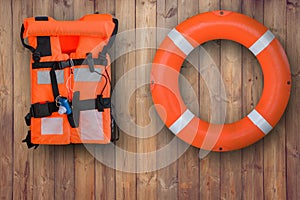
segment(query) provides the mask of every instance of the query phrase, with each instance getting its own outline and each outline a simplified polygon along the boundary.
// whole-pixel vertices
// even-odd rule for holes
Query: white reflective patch
[[[75,82],[99,82],[102,76],[94,72],[92,74],[89,69],[90,68],[75,68],[74,71],[74,78]],[[100,73],[101,73],[101,69],[99,68],[95,68],[95,72],[96,71]]]
[[[80,130],[80,136],[82,140],[104,140],[103,125],[103,121],[102,112],[98,112],[97,110],[87,110],[85,111],[80,111],[80,120],[79,124]]]
[[[41,135],[48,135],[53,134],[62,135],[63,133],[63,118],[42,118],[41,121]]]
[[[44,71],[38,71],[37,74],[37,83],[40,84],[51,84],[50,73],[50,71],[46,71],[42,70]],[[64,71],[62,70],[56,70],[55,73],[56,73],[57,83],[60,84],[64,83]]]
[[[171,126],[168,128],[176,135],[184,128],[187,126],[194,117],[194,115],[188,108]]]
[[[249,49],[255,56],[259,54],[262,51],[272,42],[275,37],[272,33],[272,32],[268,30],[269,31],[267,31],[253,44],[249,48]]]
[[[253,111],[248,114],[248,118],[263,132],[265,133],[263,134],[269,134],[267,133],[271,131],[273,127],[265,120],[263,116],[254,109]]]
[[[173,29],[169,32],[168,36],[179,49],[184,53],[186,54],[184,55],[188,55],[194,48],[184,36],[174,28],[175,29]]]

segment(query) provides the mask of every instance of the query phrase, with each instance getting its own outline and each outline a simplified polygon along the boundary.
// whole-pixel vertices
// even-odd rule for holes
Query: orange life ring
[[[242,148],[254,143],[264,137],[277,123],[280,119],[287,105],[290,96],[291,80],[290,70],[288,60],[284,51],[280,43],[268,29],[263,25],[250,17],[237,13],[229,11],[214,11],[197,15],[188,19],[169,32],[168,36],[164,40],[157,51],[153,63],[151,73],[151,91],[154,104],[159,115],[163,120],[166,126],[177,136],[186,142],[194,146],[208,150],[219,151],[228,151]],[[261,65],[264,78],[264,85],[262,95],[256,107],[245,117],[237,122],[221,125],[208,123],[195,116],[186,106],[181,98],[178,83],[178,78],[182,64],[188,54],[197,46],[207,41],[216,39],[223,39],[232,40],[241,44],[248,48],[256,57]],[[208,128],[222,131],[216,141],[209,141],[204,144],[204,140],[207,135]],[[206,145],[213,142],[213,146]]]

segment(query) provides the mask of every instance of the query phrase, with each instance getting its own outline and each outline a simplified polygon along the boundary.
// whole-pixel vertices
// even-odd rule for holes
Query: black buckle
[[[65,61],[61,61],[57,63],[57,65],[56,69],[60,70],[63,69],[64,69],[71,66],[71,67],[74,66],[73,60],[72,59]]]
[[[32,57],[35,62],[39,62],[40,60],[41,55],[40,52],[34,52],[32,55]]]
[[[41,118],[49,116],[52,114],[49,107],[49,103],[47,102],[47,103],[40,104],[42,103],[40,103],[32,104],[31,109],[31,115],[36,118]]]
[[[111,103],[110,98],[103,98],[103,96],[101,95],[97,95],[96,102],[96,108],[99,112],[103,112],[104,110],[104,108],[109,108],[111,107]]]

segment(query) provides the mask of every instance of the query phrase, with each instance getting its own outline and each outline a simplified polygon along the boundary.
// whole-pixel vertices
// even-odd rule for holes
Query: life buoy
[[[164,40],[157,51],[153,63],[151,73],[151,91],[154,104],[159,115],[163,120],[166,126],[178,137],[188,143],[196,147],[216,151],[229,151],[239,149],[247,146],[259,140],[269,133],[280,119],[287,105],[290,96],[291,78],[289,64],[285,53],[280,43],[268,29],[264,26],[250,17],[237,13],[229,11],[214,11],[197,15],[188,19],[169,32],[168,36]],[[236,122],[228,124],[211,124],[202,120],[194,115],[186,106],[181,98],[178,83],[178,78],[182,64],[188,54],[199,45],[205,42],[217,39],[223,39],[232,40],[241,44],[248,48],[257,58],[261,66],[264,78],[264,83],[262,95],[256,107],[244,118]],[[216,141],[203,142],[207,134],[208,127],[212,130],[222,130]],[[207,144],[213,142],[211,148]]]

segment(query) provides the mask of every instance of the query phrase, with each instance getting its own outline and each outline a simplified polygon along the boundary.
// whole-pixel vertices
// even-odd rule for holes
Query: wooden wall
[[[299,115],[300,103],[300,0],[294,0],[176,0],[117,0],[113,1],[95,0],[0,0],[0,11],[0,129],[0,199],[180,199],[300,199],[300,119]],[[71,146],[41,146],[35,150],[28,150],[25,144],[20,143],[27,131],[24,121],[24,116],[28,111],[30,103],[29,89],[29,52],[22,47],[18,36],[23,18],[38,15],[48,15],[60,20],[70,20],[79,18],[87,13],[110,13],[118,18],[120,23],[119,32],[137,28],[152,27],[172,28],[194,14],[217,9],[223,9],[241,12],[256,19],[267,26],[281,42],[287,53],[291,65],[292,79],[292,89],[291,98],[286,112],[275,129],[262,140],[251,146],[241,150],[225,153],[211,153],[201,161],[198,158],[199,149],[191,147],[175,162],[160,170],[144,173],[127,173],[115,170],[100,163],[81,145]],[[227,107],[226,122],[231,122],[239,119],[251,111],[259,99],[263,83],[261,71],[257,62],[248,50],[235,43],[227,41],[214,41],[203,45],[218,65],[225,83],[227,95]],[[163,147],[174,137],[165,127],[156,136],[146,139],[132,137],[121,131],[120,140],[116,143],[118,147],[131,151],[148,152]],[[151,63],[156,50],[136,50],[120,57],[114,63],[113,77],[114,83],[128,71],[143,64]],[[207,120],[211,117],[209,94],[202,78],[186,62],[181,72],[189,81],[199,98],[200,117]],[[132,118],[138,125],[147,125],[150,120],[147,114],[152,104],[149,86],[138,89],[132,96],[129,107]],[[133,34],[128,37],[121,48],[133,47],[137,42],[154,46],[162,40],[162,35],[151,32],[145,32],[142,41]],[[133,166],[143,169],[145,164],[136,159],[131,162]],[[125,163],[123,155],[115,153],[116,163]],[[134,80],[145,79],[149,74],[149,70],[145,70],[142,75],[136,76]],[[132,79],[125,83],[124,88],[136,83]],[[167,157],[157,157],[153,162],[159,162]],[[182,93],[189,105],[188,94]],[[183,142],[178,142],[177,149],[181,148]],[[135,134],[136,129],[132,129],[130,134]]]

